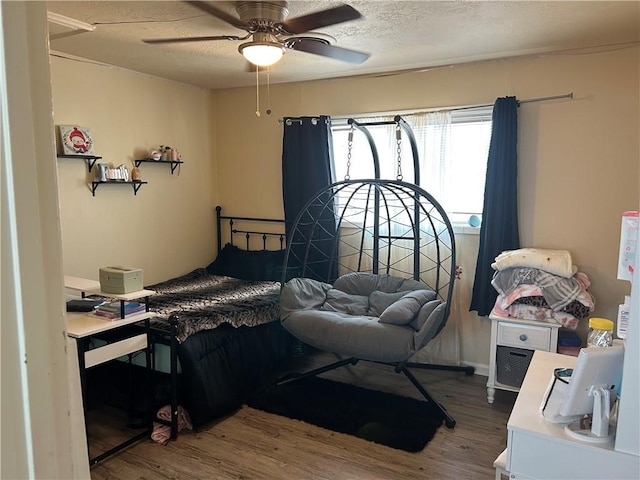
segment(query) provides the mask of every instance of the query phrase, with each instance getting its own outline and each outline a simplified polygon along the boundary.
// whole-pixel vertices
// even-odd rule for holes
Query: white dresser
[[[558,331],[560,325],[556,324],[502,317],[492,312],[489,316],[492,322],[491,329],[490,361],[487,385],[487,399],[489,403],[493,403],[496,389],[518,392],[521,388],[509,384],[498,382],[498,361],[499,347],[505,347],[511,349],[524,349],[529,356],[531,351],[538,350],[556,353],[557,349]],[[520,377],[524,379],[524,371]]]
[[[507,463],[506,467],[511,479],[578,479],[583,480],[594,479],[640,479],[640,456],[615,450],[613,442],[608,444],[597,444],[584,442],[574,439],[566,434],[563,426],[547,422],[538,411],[555,368],[573,368],[576,362],[576,357],[540,351],[536,350],[508,421]],[[637,423],[633,427],[637,433]]]

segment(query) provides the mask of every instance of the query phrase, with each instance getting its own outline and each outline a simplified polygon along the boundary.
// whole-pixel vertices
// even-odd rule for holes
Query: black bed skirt
[[[251,394],[275,379],[286,365],[288,360],[295,356],[297,342],[281,325],[279,320],[252,327],[234,327],[228,324],[224,324],[212,330],[202,331],[192,335],[177,348],[182,372],[181,386],[183,390],[180,395],[195,427],[215,419],[227,415],[238,409]]]

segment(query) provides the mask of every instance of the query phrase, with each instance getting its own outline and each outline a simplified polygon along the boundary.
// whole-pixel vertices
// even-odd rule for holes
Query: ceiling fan
[[[364,62],[368,58],[369,54],[349,49],[333,46],[324,36],[300,35],[316,29],[361,18],[361,14],[350,5],[342,5],[306,15],[288,19],[288,1],[236,1],[235,6],[238,17],[231,15],[210,3],[202,1],[187,1],[187,3],[237,28],[248,32],[245,36],[224,35],[175,38],[153,39],[142,40],[146,43],[153,44],[225,40],[252,40],[240,45],[238,49],[247,60],[256,66],[265,67],[271,66],[281,59],[287,49],[305,52],[357,64]]]

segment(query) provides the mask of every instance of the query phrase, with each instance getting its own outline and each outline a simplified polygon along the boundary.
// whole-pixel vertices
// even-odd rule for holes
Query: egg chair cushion
[[[306,278],[295,278],[284,284],[281,295],[281,322],[288,331],[300,340],[322,350],[367,360],[387,362],[406,361],[437,332],[443,319],[446,305],[422,282],[385,275],[354,272],[338,278],[333,285]]]

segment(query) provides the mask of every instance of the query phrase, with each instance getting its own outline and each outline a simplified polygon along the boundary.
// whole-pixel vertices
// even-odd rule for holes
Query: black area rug
[[[271,413],[299,420],[334,431],[349,434],[363,439],[410,452],[420,452],[432,438],[443,420],[436,409],[428,402],[367,389],[318,377],[311,377],[261,391],[247,402],[248,406]]]

